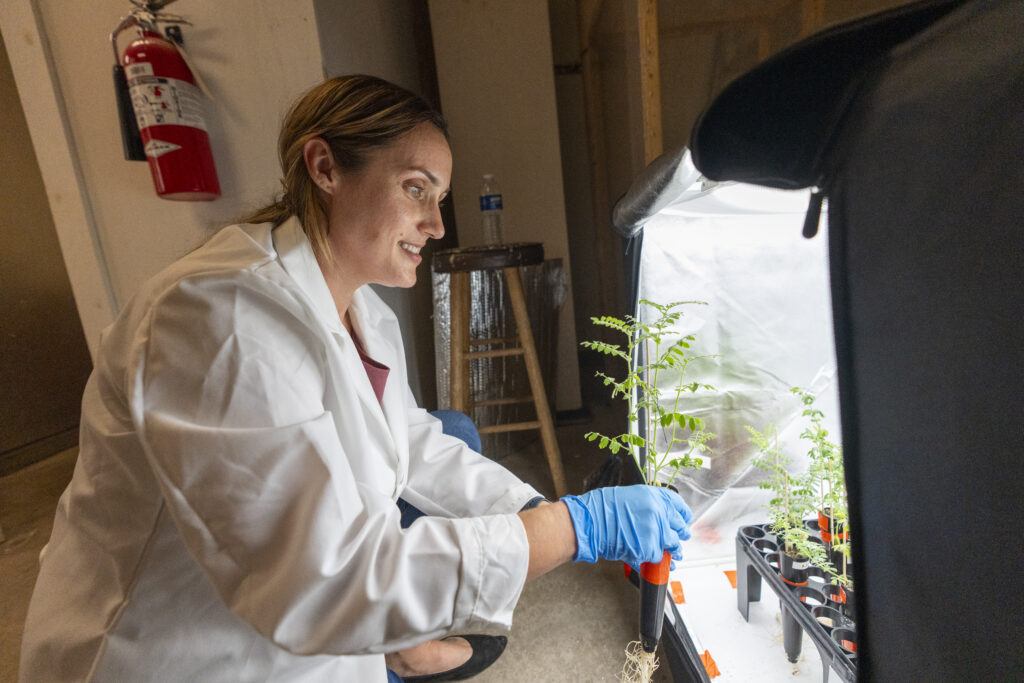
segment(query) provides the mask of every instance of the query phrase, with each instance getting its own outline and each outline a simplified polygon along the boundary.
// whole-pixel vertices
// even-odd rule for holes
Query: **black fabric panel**
[[[1024,294],[1024,40],[1024,2],[977,0],[893,51],[881,74],[852,110],[830,201],[831,264],[844,447],[853,518],[861,679],[883,681],[1010,681],[1024,677],[1024,594],[1015,584],[1024,573],[1024,542],[1019,531],[1024,513]]]
[[[821,163],[835,129],[845,113],[849,94],[855,89],[858,80],[875,60],[962,4],[963,0],[924,0],[822,31],[775,55],[729,84],[695,123],[690,143],[694,164],[708,179],[742,181],[786,189],[804,188],[818,183],[822,172]]]

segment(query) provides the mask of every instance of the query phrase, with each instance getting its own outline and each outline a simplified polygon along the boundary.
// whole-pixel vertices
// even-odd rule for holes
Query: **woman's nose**
[[[440,239],[445,233],[440,206],[436,204],[429,216],[428,215],[421,225],[421,230],[432,239]]]

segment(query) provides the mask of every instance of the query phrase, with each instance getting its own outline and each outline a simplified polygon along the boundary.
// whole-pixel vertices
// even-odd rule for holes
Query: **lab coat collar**
[[[385,388],[383,402],[378,402],[351,337],[344,327],[331,294],[308,239],[297,217],[293,216],[272,231],[272,240],[283,268],[310,300],[320,318],[342,343],[350,372],[360,387],[358,394],[366,410],[389,437],[388,449],[398,477],[396,491],[400,491],[406,476],[407,463],[396,451],[397,445],[403,441],[399,437],[404,430],[402,407],[403,399],[397,376],[391,377]],[[364,287],[354,291],[349,308],[351,320],[367,354],[372,358],[392,369],[396,368],[398,351],[376,330],[382,314],[367,299],[376,295],[364,293]]]
[[[308,239],[297,217],[293,216],[273,230],[273,243],[284,269],[310,299],[322,321],[326,323],[333,333],[343,334],[343,326],[332,296]]]
[[[285,270],[311,300],[320,316],[334,333],[343,334],[344,328],[332,296],[309,241],[297,217],[293,216],[272,231],[274,246]],[[357,330],[362,336],[366,329],[373,328],[379,320],[381,314],[368,305],[362,287],[353,292],[350,308],[354,318],[358,316]]]

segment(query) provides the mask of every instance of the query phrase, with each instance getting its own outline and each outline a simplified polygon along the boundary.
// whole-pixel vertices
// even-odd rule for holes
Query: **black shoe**
[[[507,644],[507,638],[503,636],[471,635],[456,636],[461,637],[468,641],[472,648],[472,655],[465,663],[456,668],[434,674],[403,678],[403,683],[420,683],[465,680],[478,674],[494,663],[503,652]]]

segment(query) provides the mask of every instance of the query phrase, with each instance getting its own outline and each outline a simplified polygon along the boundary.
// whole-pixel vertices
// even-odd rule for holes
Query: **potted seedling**
[[[811,561],[831,578],[828,590],[830,599],[842,606],[842,611],[852,619],[852,607],[853,589],[850,571],[850,553],[847,496],[841,447],[828,439],[829,434],[823,425],[824,413],[814,406],[815,396],[796,386],[790,391],[799,398],[804,406],[803,416],[809,418],[809,424],[800,437],[811,442],[809,453],[811,486],[818,490],[818,505],[817,524],[822,540],[827,548],[827,553],[817,553]]]
[[[806,570],[813,556],[819,560],[825,549],[812,541],[810,532],[803,521],[815,508],[815,494],[808,474],[795,474],[790,471],[790,458],[779,448],[777,431],[772,426],[763,433],[747,425],[752,442],[759,449],[759,454],[752,463],[769,476],[759,485],[763,489],[771,491],[773,495],[769,503],[770,527],[778,539],[780,571],[783,581],[792,586],[801,586],[807,583]]]
[[[603,316],[591,318],[593,323],[621,335],[622,342],[584,341],[581,346],[617,360],[624,366],[624,374],[618,377],[602,372],[596,373],[613,397],[625,400],[628,406],[628,430],[615,436],[592,431],[584,437],[615,456],[626,452],[632,457],[645,483],[656,486],[669,486],[681,469],[701,467],[713,434],[707,431],[703,420],[685,410],[686,398],[698,392],[715,390],[713,386],[688,379],[687,371],[691,363],[707,357],[695,355],[691,350],[695,335],[680,335],[677,330],[686,305],[700,305],[704,302],[676,302],[665,305],[642,299],[639,305],[652,313],[648,318]],[[657,665],[654,651],[661,628],[670,558],[666,551],[660,563],[646,563],[640,567],[641,609],[641,641],[630,645],[622,679],[630,681],[648,681]]]
[[[834,509],[838,524],[847,531],[841,538],[834,536],[830,548],[831,582],[828,595],[831,600],[838,605],[845,616],[851,620],[855,620],[854,609],[854,582],[852,574],[852,567],[850,562],[851,550],[849,535],[848,509],[845,504],[845,493],[843,498]]]
[[[822,411],[814,406],[815,396],[800,387],[793,387],[790,391],[800,399],[804,407],[802,415],[809,418],[809,424],[799,436],[812,444],[808,452],[810,463],[809,473],[812,485],[818,492],[817,527],[825,544],[831,544],[833,539],[842,540],[846,538],[846,529],[839,521],[836,513],[845,507],[845,481],[841,448],[828,438],[829,433],[823,425],[824,415]]]
[[[805,473],[792,473],[788,458],[779,447],[777,434],[773,426],[763,433],[747,426],[752,442],[760,451],[753,463],[768,475],[761,487],[772,491],[773,496],[769,504],[770,528],[778,539],[779,574],[796,597],[848,656],[855,656],[856,643],[852,620],[853,585],[850,564],[850,527],[841,447],[829,440],[829,434],[823,425],[824,415],[815,405],[815,396],[797,386],[790,390],[803,404],[802,416],[808,419],[808,424],[799,437],[811,445],[808,451],[809,467]],[[799,651],[799,623],[783,608],[783,634],[788,655],[793,659]],[[809,576],[817,579],[811,586],[807,580]]]

